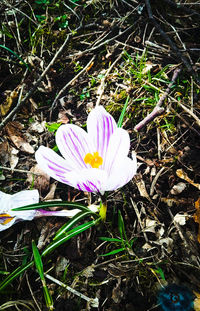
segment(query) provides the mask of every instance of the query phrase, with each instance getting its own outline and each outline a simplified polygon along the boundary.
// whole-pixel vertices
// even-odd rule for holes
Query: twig
[[[158,116],[162,114],[166,110],[162,107],[159,107],[156,105],[152,112],[148,115],[140,122],[134,127],[134,129],[137,133],[139,131],[145,126],[152,121]]]
[[[200,133],[192,126],[193,124],[192,125],[187,122],[180,114],[171,107],[169,109],[172,113],[176,114],[177,117],[181,120],[182,120],[183,123],[185,123],[189,130],[190,129],[193,131],[200,137]]]
[[[200,14],[194,10],[186,7],[185,8],[185,3],[184,4],[180,4],[175,2],[171,0],[164,0],[164,2],[165,2],[176,9],[181,10],[189,14],[198,16],[199,18],[200,16]],[[187,4],[188,4],[190,3],[186,3]],[[191,2],[190,4],[191,5]]]
[[[5,170],[14,172],[23,173],[30,174],[34,175],[41,176],[41,174],[35,173],[25,170],[15,169],[2,166],[0,166],[0,170]]]
[[[9,4],[8,1],[5,1],[3,0],[4,4],[5,5],[12,9],[13,10],[18,12],[23,15],[36,25],[38,26],[38,23],[35,21],[29,16],[22,11],[16,7],[13,7],[13,5]],[[33,13],[32,11],[31,13]]]
[[[145,117],[142,121],[137,124],[134,128],[135,131],[139,131],[146,125],[153,120],[158,116],[162,114],[165,110],[163,107],[161,107],[164,101],[168,95],[172,87],[173,87],[176,80],[181,70],[181,69],[178,68],[174,71],[172,79],[168,86],[168,87],[161,97],[151,113]]]
[[[138,219],[138,221],[142,230],[142,232],[144,236],[146,242],[148,243],[149,241],[146,233],[142,224],[142,223],[139,210],[138,209],[137,204],[131,199],[133,198],[130,198],[131,202],[132,205],[135,211],[136,215]]]
[[[73,78],[61,89],[55,98],[50,109],[51,113],[50,114],[50,120],[51,118],[52,110],[54,109],[57,101],[61,96],[66,89],[76,80],[84,73],[94,60],[95,58],[95,57],[94,55],[91,59],[83,69]]]
[[[105,81],[107,77],[113,68],[116,64],[121,58],[122,56],[122,52],[112,64],[109,68],[101,81],[101,83],[98,89],[98,97],[96,102],[96,106],[98,106],[100,103],[102,96],[104,92],[105,86]]]
[[[159,32],[162,37],[167,41],[171,48],[179,59],[182,61],[185,66],[187,70],[191,75],[195,77],[196,81],[200,84],[200,80],[197,75],[197,74],[192,67],[188,60],[180,51],[176,46],[175,44],[169,37],[162,29],[153,16],[152,10],[151,7],[150,0],[145,0],[145,2],[149,18],[150,22],[154,25]]]
[[[157,182],[158,179],[162,173],[165,169],[165,167],[162,167],[158,172],[154,178],[151,185],[150,190],[150,196],[154,196],[153,195],[155,189],[155,186]]]
[[[51,276],[45,273],[45,277],[52,281],[53,282],[66,289],[75,295],[76,295],[80,298],[84,299],[85,300],[90,304],[91,304],[92,307],[96,307],[97,308],[99,304],[99,302],[98,298],[90,298],[81,293],[74,289],[63,283]]]
[[[97,50],[101,48],[101,47],[106,45],[118,39],[119,39],[119,37],[123,36],[132,29],[135,25],[135,22],[134,24],[130,26],[122,32],[121,32],[115,36],[108,39],[102,42],[98,45],[77,53],[69,55],[68,58],[75,57],[80,57],[87,53],[87,54]]]
[[[7,116],[1,123],[0,126],[0,131],[2,130],[5,125],[15,114],[19,109],[31,96],[37,88],[40,83],[43,79],[54,63],[63,50],[67,43],[71,34],[68,34],[63,44],[57,52],[52,59],[49,64],[38,79],[35,83],[34,85],[26,95],[22,101],[17,104]]]
[[[143,51],[145,50],[134,46],[131,46],[131,45],[118,41],[119,40],[115,40],[116,43],[125,47],[126,48],[130,48],[136,51],[144,52]],[[154,52],[148,51],[148,55],[153,55],[154,57],[156,56],[160,57],[163,55],[161,54],[160,54],[157,52],[158,53]]]
[[[197,125],[200,127],[200,119],[194,114],[192,110],[189,109],[179,101],[178,100],[178,104],[182,107],[182,109],[195,119]]]

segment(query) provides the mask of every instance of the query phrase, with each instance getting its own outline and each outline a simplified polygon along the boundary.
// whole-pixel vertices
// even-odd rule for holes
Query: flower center
[[[0,214],[0,223],[1,225],[5,225],[11,221],[14,217],[12,217],[8,214]]]
[[[102,157],[100,157],[98,152],[94,152],[93,154],[89,153],[87,153],[84,159],[84,161],[86,164],[90,164],[92,168],[99,168],[100,165],[102,165],[103,161]]]

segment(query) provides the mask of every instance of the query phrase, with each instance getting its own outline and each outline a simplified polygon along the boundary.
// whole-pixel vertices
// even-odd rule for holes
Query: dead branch
[[[189,74],[193,76],[198,83],[199,85],[200,83],[200,79],[199,79],[197,74],[194,70],[188,59],[183,55],[177,47],[176,45],[170,38],[163,30],[157,22],[154,17],[152,11],[150,0],[145,0],[146,7],[150,21],[159,32],[160,34],[167,43],[168,41],[168,43],[172,50],[176,55],[179,60],[183,63],[187,70]]]
[[[156,118],[158,116],[162,114],[165,110],[163,107],[161,107],[164,102],[164,101],[168,95],[171,89],[174,85],[175,81],[176,81],[181,70],[181,69],[178,68],[174,71],[172,79],[168,86],[168,87],[161,97],[151,113],[148,115],[140,122],[134,127],[134,130],[138,132],[139,131],[146,125]]]
[[[94,60],[95,58],[95,57],[94,55],[91,59],[81,71],[66,84],[58,93],[54,100],[50,109],[50,120],[51,118],[52,112],[56,105],[57,100],[60,98],[63,93],[71,84],[77,80],[79,76],[80,76],[84,73]]]
[[[0,132],[6,124],[16,113],[25,102],[29,99],[43,79],[54,63],[55,61],[62,52],[68,41],[70,36],[70,34],[68,34],[64,42],[60,48],[54,56],[46,68],[30,90],[23,99],[23,100],[18,102],[18,103],[1,123],[0,126]]]

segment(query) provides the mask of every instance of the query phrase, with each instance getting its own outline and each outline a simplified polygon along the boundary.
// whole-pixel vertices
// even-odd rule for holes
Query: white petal
[[[35,217],[36,211],[37,210],[21,211],[12,211],[12,208],[16,208],[40,202],[39,201],[39,195],[38,190],[24,190],[12,195],[1,192],[0,193],[0,214],[6,214],[6,212],[9,216],[13,217],[7,224],[3,224],[3,223],[0,216],[0,231],[6,230],[10,227],[15,223],[22,220],[31,220]]]
[[[98,151],[100,156],[104,159],[107,151],[110,139],[110,138],[117,128],[117,125],[114,119],[103,107],[104,106],[98,106],[92,110],[88,116],[87,123],[87,130],[90,137],[94,145],[95,149],[93,152]]]
[[[108,173],[109,176],[112,169],[112,168],[115,164],[117,162],[121,161],[117,159],[119,158],[120,159],[122,158],[127,156],[130,148],[130,140],[128,132],[126,130],[119,128],[117,128],[113,135],[111,137],[106,155],[105,159],[104,160],[104,164],[103,166]]]
[[[0,215],[2,212],[2,214],[10,211],[12,207],[11,199],[12,195],[5,193],[1,191],[0,192]]]
[[[27,205],[34,204],[39,202],[39,194],[38,190],[24,190],[12,195],[12,208],[22,207]],[[17,219],[16,220],[20,219],[27,220],[32,220],[35,216],[36,210],[28,210],[26,211],[13,211],[9,214],[12,216],[14,216],[15,215]]]
[[[12,226],[15,222],[17,220],[14,218],[6,224],[3,225],[3,223],[2,225],[0,221],[0,232],[5,230]]]
[[[53,178],[61,182],[66,184],[71,185],[70,179],[68,178],[68,174],[71,172],[72,168],[69,163],[55,152],[52,150],[46,147],[42,146],[41,145],[37,151],[36,150],[35,156],[36,160],[43,171]]]
[[[84,159],[87,153],[91,153],[95,151],[92,144],[89,140],[89,138],[88,133],[81,128],[75,125],[71,124],[67,124],[59,127],[56,134],[56,143],[60,152],[67,161],[69,163],[76,169],[86,168],[87,166],[84,161]]]
[[[118,158],[117,160],[112,167],[109,177],[107,180],[106,187],[105,191],[110,191],[115,190],[123,186],[129,182],[133,177],[136,174],[137,166],[136,156],[133,160],[127,157],[121,157],[123,158]]]
[[[39,201],[39,194],[38,190],[34,189],[36,190],[24,190],[16,193],[12,195],[12,200],[13,208],[15,208],[23,206],[32,204],[40,202]]]
[[[79,172],[71,172],[70,177],[70,179],[73,183],[73,187],[80,190],[88,192],[103,192],[105,187],[106,183],[108,177],[106,171],[98,169],[92,168],[90,169],[84,169]]]

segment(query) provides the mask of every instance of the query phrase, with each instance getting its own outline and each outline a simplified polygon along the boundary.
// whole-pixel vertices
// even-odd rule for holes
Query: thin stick
[[[96,102],[96,106],[98,106],[100,103],[102,96],[104,92],[105,86],[105,81],[107,77],[113,68],[116,64],[121,58],[122,56],[122,52],[112,64],[109,68],[101,81],[101,83],[98,89],[98,94],[99,94]]]
[[[152,10],[151,7],[150,0],[145,0],[145,2],[149,18],[151,22],[159,32],[162,37],[166,40],[178,58],[182,61],[186,68],[189,73],[195,77],[196,81],[200,84],[200,80],[197,75],[197,74],[192,67],[188,60],[180,51],[175,44],[170,38],[163,30],[157,22],[153,16]]]
[[[8,167],[0,166],[1,171],[2,170],[6,170],[14,172],[23,173],[30,174],[34,175],[41,176],[41,174],[35,173],[29,171],[17,169],[10,168]]]
[[[47,278],[58,285],[63,287],[72,293],[85,300],[92,306],[97,308],[99,304],[99,302],[98,298],[90,298],[81,293],[74,289],[63,283],[51,276],[45,273],[45,277]]]
[[[94,55],[91,59],[83,69],[73,78],[61,89],[55,98],[50,109],[52,115],[52,111],[55,107],[57,101],[66,89],[76,80],[84,73],[94,60],[95,58],[95,57]],[[51,114],[50,117],[51,119]]]
[[[0,127],[0,131],[2,130],[5,125],[15,114],[19,109],[31,96],[37,88],[40,83],[50,69],[52,65],[53,65],[55,61],[61,53],[66,45],[68,41],[71,34],[68,34],[63,44],[54,56],[47,67],[46,68],[30,90],[25,96],[23,100],[17,104],[2,122],[1,121]]]
[[[135,211],[136,215],[138,219],[139,224],[142,230],[142,232],[144,236],[145,240],[148,244],[149,241],[146,233],[144,230],[141,219],[139,210],[138,209],[137,204],[131,199],[133,198],[130,198],[131,202],[132,205]]]
[[[107,39],[99,44],[100,45],[96,45],[90,48],[80,52],[73,54],[72,54],[68,56],[69,58],[74,57],[80,57],[84,55],[85,54],[87,54],[97,50],[106,45],[118,39],[122,36],[123,36],[132,29],[135,25],[136,24],[134,24],[130,26],[122,32],[121,32],[115,36],[111,38]]]

